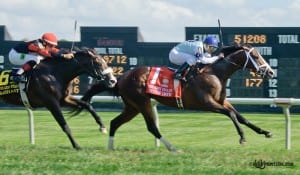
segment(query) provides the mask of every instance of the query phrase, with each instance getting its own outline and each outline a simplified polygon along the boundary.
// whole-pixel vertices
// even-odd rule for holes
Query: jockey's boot
[[[16,82],[17,83],[21,83],[19,82],[25,83],[26,81],[26,77],[22,74],[15,74],[12,76],[12,80]]]
[[[185,63],[178,68],[174,74],[173,77],[174,78],[179,80],[183,80],[184,76],[183,78],[183,74],[185,71],[189,66],[189,64],[185,62]]]
[[[31,60],[27,62],[22,66],[23,67],[19,69],[13,77],[13,79],[12,77],[13,81],[17,82],[17,83],[21,82],[25,83],[23,82],[26,82],[26,76],[24,74],[29,71],[37,64],[36,61],[32,60]]]
[[[25,72],[23,68],[19,68],[21,69],[18,69],[18,71],[12,74],[12,78],[11,79],[17,83],[22,82],[26,82],[26,78],[24,76],[24,72]]]

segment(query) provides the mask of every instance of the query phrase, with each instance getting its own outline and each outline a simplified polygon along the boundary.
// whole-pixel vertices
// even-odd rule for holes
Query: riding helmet
[[[51,33],[44,33],[42,36],[42,40],[49,44],[56,46],[57,46],[57,41],[58,43],[57,36],[56,38],[55,34]]]
[[[212,46],[218,48],[218,42],[216,38],[217,37],[212,36],[208,36],[203,42],[203,43],[209,45],[207,46]]]

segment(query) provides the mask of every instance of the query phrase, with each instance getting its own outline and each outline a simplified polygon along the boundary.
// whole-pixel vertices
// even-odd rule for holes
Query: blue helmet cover
[[[212,36],[208,36],[203,42],[203,43],[211,46],[218,47],[218,42],[216,38],[217,37]]]

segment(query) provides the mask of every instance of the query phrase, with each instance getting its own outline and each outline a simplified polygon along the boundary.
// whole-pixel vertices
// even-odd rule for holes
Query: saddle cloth
[[[151,67],[150,73],[148,78],[147,80],[146,89],[146,93],[164,97],[170,97],[181,98],[181,91],[182,87],[181,86],[181,82],[178,80],[173,78],[173,74],[175,73],[171,70],[165,67]]]
[[[0,96],[5,95],[14,94],[18,94],[19,92],[19,88],[18,84],[13,81],[9,80],[12,78],[10,78],[11,74],[11,70],[1,70],[0,77]]]

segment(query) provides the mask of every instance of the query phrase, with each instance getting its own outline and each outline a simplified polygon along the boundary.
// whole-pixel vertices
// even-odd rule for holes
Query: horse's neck
[[[47,63],[47,61],[40,63],[36,68],[41,67],[41,69],[48,69],[50,74],[54,75],[55,76],[59,76],[60,78],[61,79],[65,81],[70,81],[76,77],[77,76],[81,74],[80,68],[77,63],[66,61],[59,61],[49,60]]]
[[[213,73],[220,79],[221,79],[225,81],[233,75],[239,68],[229,62],[224,59],[222,59],[218,60],[218,61],[211,65]]]

